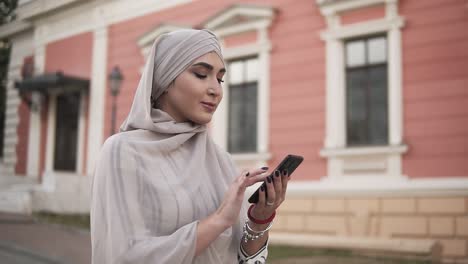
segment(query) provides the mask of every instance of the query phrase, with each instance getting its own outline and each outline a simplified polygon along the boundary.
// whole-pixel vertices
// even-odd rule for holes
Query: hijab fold
[[[198,222],[213,213],[218,208],[228,187],[238,173],[228,153],[222,150],[212,141],[207,132],[206,126],[190,122],[180,123],[175,122],[170,115],[161,110],[151,108],[150,97],[158,98],[169,86],[172,81],[199,57],[209,52],[215,52],[222,59],[221,49],[216,36],[208,30],[182,30],[162,35],[153,44],[138,86],[131,109],[118,134],[114,135],[107,139],[102,148],[92,181],[91,227],[92,253],[92,263],[165,263],[178,264],[201,263],[237,263],[237,252],[242,234],[241,224],[244,219],[224,232],[199,256],[195,258],[195,250]],[[241,216],[247,215],[241,211]]]

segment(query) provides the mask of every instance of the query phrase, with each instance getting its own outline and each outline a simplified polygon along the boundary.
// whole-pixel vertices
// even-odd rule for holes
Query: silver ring
[[[266,201],[266,205],[269,206],[273,206],[274,204],[274,202],[270,202]]]

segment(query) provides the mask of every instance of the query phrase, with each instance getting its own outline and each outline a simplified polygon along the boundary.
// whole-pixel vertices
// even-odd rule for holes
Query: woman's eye
[[[194,73],[197,78],[202,79],[204,79],[208,76],[200,74],[196,73]]]
[[[218,79],[218,81],[220,84],[224,82],[224,80],[220,79]]]

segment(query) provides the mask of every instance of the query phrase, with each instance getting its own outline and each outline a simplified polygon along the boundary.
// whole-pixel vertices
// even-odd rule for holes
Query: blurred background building
[[[412,254],[442,254],[444,261],[468,261],[468,0],[267,0],[259,1],[115,0],[19,0],[15,20],[0,28],[0,37],[13,41],[8,75],[1,178],[7,183],[0,192],[0,210],[29,213],[33,211],[88,212],[90,179],[104,139],[116,131],[128,113],[146,56],[153,41],[160,34],[181,28],[206,28],[215,32],[222,41],[228,71],[224,85],[225,96],[209,128],[216,142],[231,153],[240,167],[268,165],[272,168],[288,153],[304,156],[305,161],[294,174],[288,190],[288,199],[279,211],[271,238],[272,242],[301,245],[371,249]]]

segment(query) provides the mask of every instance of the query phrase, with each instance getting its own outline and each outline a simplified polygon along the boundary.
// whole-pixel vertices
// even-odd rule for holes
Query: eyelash
[[[206,75],[202,75],[197,73],[194,73],[197,78],[201,79],[205,79],[207,77]],[[218,79],[218,83],[220,83],[220,84],[224,82],[224,80],[220,79]]]

